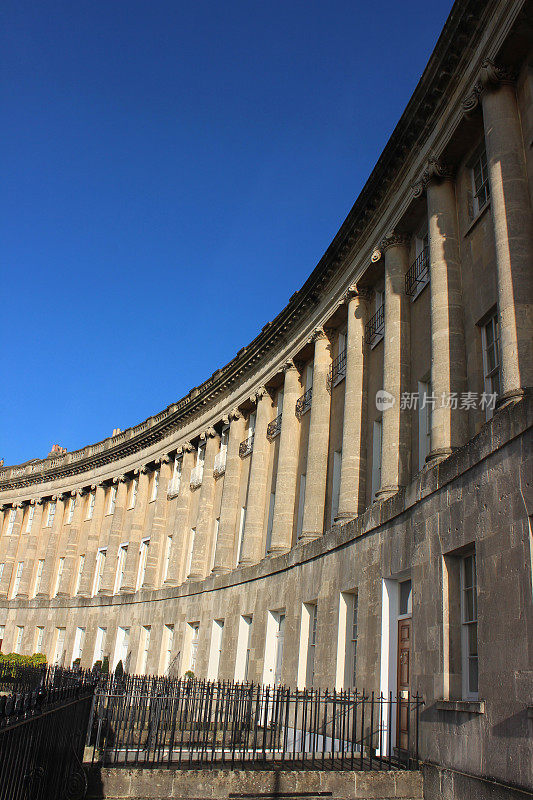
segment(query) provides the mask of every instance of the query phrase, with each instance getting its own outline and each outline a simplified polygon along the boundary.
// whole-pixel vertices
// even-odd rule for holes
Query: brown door
[[[412,622],[411,618],[398,620],[398,666],[397,670],[398,680],[398,690],[397,741],[400,750],[408,750],[409,726],[409,706],[407,701],[410,689],[410,664],[411,642],[411,628]]]

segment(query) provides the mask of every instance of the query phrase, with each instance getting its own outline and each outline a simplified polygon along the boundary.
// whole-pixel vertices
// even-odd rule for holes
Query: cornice
[[[443,105],[460,78],[457,65],[479,46],[480,35],[498,2],[493,0],[456,0],[422,76],[405,110],[356,201],[327,250],[301,289],[293,294],[285,308],[267,324],[250,344],[242,348],[228,364],[217,370],[201,386],[192,388],[187,396],[136,426],[115,436],[73,452],[37,462],[0,469],[0,491],[14,490],[78,475],[107,465],[145,450],[181,429],[188,422],[198,417],[215,401],[254,371],[267,354],[271,355],[280,349],[303,316],[317,306],[341,268],[372,227],[374,219],[396,176],[420,143],[425,140],[441,114]]]

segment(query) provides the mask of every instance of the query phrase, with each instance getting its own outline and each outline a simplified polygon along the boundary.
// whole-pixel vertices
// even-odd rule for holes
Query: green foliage
[[[115,673],[114,673],[116,678],[122,678],[124,674],[124,670],[122,660],[118,660],[120,661],[117,664],[115,669]]]
[[[190,670],[187,670],[184,675],[185,678],[188,679],[192,679],[196,676],[195,675],[194,671]]]
[[[98,661],[95,661],[92,668],[93,672],[97,673],[101,673],[102,669],[102,661],[100,660],[96,660]]]
[[[79,657],[75,659],[74,659],[72,664],[72,668],[75,669],[75,670],[80,668],[81,660]]]
[[[101,672],[104,674],[109,674],[109,656],[105,655],[102,662]]]
[[[8,667],[12,665],[14,667],[41,667],[47,665],[46,656],[41,653],[35,653],[31,655],[23,655],[15,653],[4,654],[0,652],[0,665]]]

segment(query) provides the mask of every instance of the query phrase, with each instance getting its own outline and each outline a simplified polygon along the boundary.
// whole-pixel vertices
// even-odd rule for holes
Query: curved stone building
[[[316,268],[278,316],[228,363],[179,401],[135,427],[75,452],[54,451],[45,459],[0,469],[0,628],[3,652],[45,652],[51,661],[88,667],[108,654],[112,668],[120,659],[131,672],[182,674],[295,685],[419,691],[425,699],[420,744],[424,760],[434,763],[434,797],[448,797],[444,787],[469,782],[485,797],[481,775],[507,786],[531,787],[531,648],[532,612],[531,477],[533,240],[533,77],[531,4],[516,0],[456,1],[418,86],[358,199]],[[393,742],[400,742],[401,731],[393,720]]]

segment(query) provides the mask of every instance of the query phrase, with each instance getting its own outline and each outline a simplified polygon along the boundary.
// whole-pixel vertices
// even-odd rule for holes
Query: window
[[[317,603],[309,605],[309,629],[307,654],[306,677],[306,687],[309,688],[313,687],[315,671],[316,634],[317,630]]]
[[[87,510],[86,519],[90,520],[93,518],[95,503],[96,495],[96,491],[91,491],[88,496],[87,503]]]
[[[117,595],[123,583],[128,547],[128,543],[122,543],[119,547],[117,557],[117,566],[113,593]]]
[[[225,425],[222,430],[221,434],[220,445],[220,453],[226,454],[228,445],[229,433],[229,425]]]
[[[82,575],[84,567],[85,555],[80,555],[78,561],[78,565],[74,595],[78,594],[80,588]]]
[[[382,435],[382,419],[374,421],[373,426],[372,455],[372,502],[376,499],[376,495],[380,488],[381,484],[381,467]]]
[[[107,515],[110,515],[114,513],[116,505],[117,488],[116,484],[110,487],[109,492],[107,512]]]
[[[92,591],[92,596],[96,595],[99,591],[101,587],[102,579],[104,571],[105,563],[107,552],[107,548],[100,548],[97,553],[96,567]]]
[[[5,627],[4,625],[0,625],[0,651],[1,653],[5,632]]]
[[[357,594],[352,594],[351,597],[350,633],[349,646],[350,650],[349,654],[350,658],[350,670],[351,684],[354,688],[356,684],[357,646],[358,634],[358,598]]]
[[[125,668],[127,663],[128,651],[130,636],[130,627],[119,627],[117,633],[114,657],[113,658],[113,662],[111,666],[113,671],[121,660],[123,668]]]
[[[38,626],[35,633],[35,653],[43,653],[44,635],[44,627]]]
[[[473,553],[462,558],[461,579],[461,611],[462,633],[461,645],[463,694],[464,699],[478,699],[478,658],[477,635],[477,592],[476,557]]]
[[[16,636],[14,650],[17,655],[21,653],[22,642],[24,631],[24,626],[16,626]]]
[[[136,592],[143,587],[146,574],[148,551],[150,542],[150,538],[148,537],[141,540],[139,554],[139,560],[137,577],[136,588]]]
[[[213,542],[211,562],[211,572],[215,565],[216,553],[219,531],[220,521],[220,517],[217,517],[214,523]]]
[[[303,519],[305,501],[306,481],[306,474],[300,474],[299,491],[298,505],[297,528],[297,538],[301,538],[300,537],[302,533]]]
[[[238,566],[242,558],[244,539],[244,535],[246,519],[246,507],[241,507],[239,527],[238,549],[236,565]]]
[[[57,596],[60,586],[61,578],[63,573],[65,557],[59,558],[57,570],[53,589],[52,596]]]
[[[202,470],[205,462],[206,443],[200,443],[198,447],[197,452],[196,466]]]
[[[174,634],[174,624],[168,624],[164,626],[162,661],[160,673],[167,676],[170,665],[173,646]]]
[[[176,457],[174,462],[173,473],[172,477],[168,485],[167,493],[169,497],[174,497],[178,495],[181,483],[182,465],[182,458]]]
[[[431,413],[432,409],[431,386],[430,382],[419,381],[418,385],[418,467],[420,471],[424,466],[431,449]]]
[[[63,627],[56,628],[53,662],[54,665],[63,665],[65,653],[64,650],[66,629]]]
[[[415,260],[411,265],[406,274],[405,283],[405,292],[414,301],[418,296],[422,290],[430,282],[429,257],[429,241],[427,219],[424,224],[415,237]]]
[[[186,569],[185,577],[188,577],[191,571],[193,555],[195,538],[196,532],[196,528],[191,528],[189,539],[188,552],[187,556]]]
[[[76,631],[72,656],[72,661],[79,659],[81,660],[85,638],[85,627],[78,627]]]
[[[220,620],[213,620],[208,666],[207,675],[207,680],[217,680],[219,673],[220,660],[222,644],[222,637],[224,626],[224,619]]]
[[[484,148],[476,154],[472,162],[471,171],[471,192],[472,200],[470,212],[470,217],[475,218],[485,206],[490,198],[490,188],[488,176],[486,152]]]
[[[152,476],[151,491],[151,495],[150,502],[154,502],[156,500],[158,491],[160,472],[159,470],[154,470]]]
[[[237,682],[245,682],[248,680],[250,655],[252,620],[252,615],[241,615],[239,622],[239,626],[237,646],[237,651],[234,680]]]
[[[93,664],[98,661],[102,662],[104,657],[104,653],[106,640],[107,630],[105,627],[98,627],[97,632],[95,646],[94,656],[93,660]]]
[[[15,522],[16,516],[16,509],[14,508],[10,510],[8,519],[8,523],[6,533],[8,536],[12,534]]]
[[[11,595],[11,599],[15,598],[19,591],[24,564],[24,562],[18,562],[14,581]]]
[[[399,617],[411,616],[412,612],[412,583],[410,579],[399,583]]]
[[[67,524],[71,524],[73,519],[74,512],[76,504],[76,497],[71,497],[70,501],[69,502],[67,520]]]
[[[501,392],[500,373],[499,340],[499,326],[497,314],[495,314],[481,327],[482,341],[484,384],[485,394],[494,396],[495,401]],[[494,409],[494,402],[487,402],[486,407],[486,418],[491,419]]]
[[[384,291],[376,289],[374,303],[375,312],[373,316],[368,322],[365,327],[365,338],[370,344],[371,348],[373,348],[384,338]]]
[[[340,592],[337,652],[336,689],[356,687],[357,650],[358,630],[358,595],[356,591]]]
[[[56,508],[56,501],[49,501],[48,505],[48,509],[46,527],[52,527],[55,518]]]
[[[1,582],[3,575],[5,567],[5,563],[3,562],[1,563],[0,564],[0,582]]]
[[[28,512],[26,524],[26,533],[30,533],[32,528],[35,511],[35,507],[34,505],[30,505],[28,509]]]
[[[333,525],[337,516],[339,507],[340,491],[341,466],[342,464],[342,450],[334,451],[333,458],[332,496],[331,517],[331,525]]]
[[[266,536],[265,555],[268,555],[270,548],[272,535],[275,500],[275,492],[271,492],[270,496],[269,507],[269,511]]]
[[[256,422],[256,412],[254,411],[252,412],[251,412],[248,418],[248,437],[252,436],[255,432]]]
[[[190,638],[190,645],[189,670],[194,673],[196,669],[199,634],[199,623],[189,623],[190,632],[191,640]]]
[[[130,489],[130,494],[128,508],[132,510],[135,506],[137,497],[138,487],[138,480],[135,476],[131,482]]]
[[[169,572],[170,562],[172,547],[172,543],[173,539],[172,535],[168,535],[166,538],[164,559],[163,568],[161,579],[161,583],[164,583],[168,576]]]
[[[44,559],[40,559],[37,563],[37,567],[34,587],[33,596],[37,595],[39,592],[41,587],[42,577],[44,566]]]
[[[145,674],[147,665],[151,635],[151,626],[143,626],[141,632],[141,637],[140,654],[138,670],[139,674]]]

